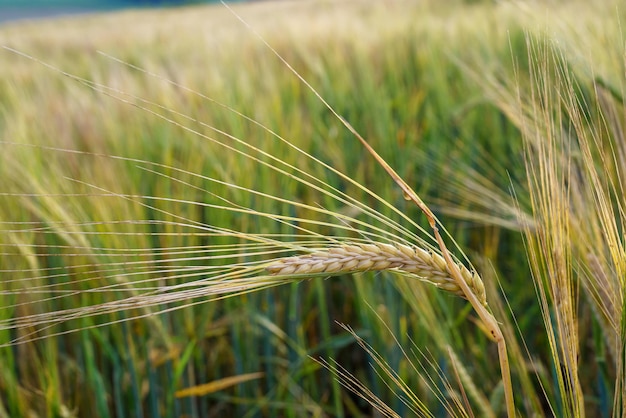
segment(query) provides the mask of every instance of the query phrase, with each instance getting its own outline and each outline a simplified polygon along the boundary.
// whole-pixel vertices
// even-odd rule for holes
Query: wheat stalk
[[[411,274],[440,288],[460,296],[465,297],[463,292],[450,273],[445,259],[439,254],[416,247],[399,244],[370,243],[366,244],[357,243],[343,245],[319,250],[312,253],[279,259],[265,268],[272,275],[291,275],[325,273],[336,275],[354,272],[392,270]],[[462,264],[458,263],[458,267],[464,280],[483,306],[487,305],[484,285],[478,273],[473,273]]]

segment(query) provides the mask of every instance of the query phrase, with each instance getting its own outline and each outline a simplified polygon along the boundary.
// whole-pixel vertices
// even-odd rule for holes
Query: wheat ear
[[[337,246],[307,254],[279,259],[265,268],[272,275],[291,275],[325,273],[334,275],[355,272],[393,270],[412,274],[445,290],[460,296],[464,297],[464,293],[449,272],[445,259],[439,254],[416,247],[398,244],[371,243],[365,244],[357,243]],[[483,306],[487,305],[484,285],[478,273],[473,273],[462,264],[458,263],[458,267],[464,280]]]

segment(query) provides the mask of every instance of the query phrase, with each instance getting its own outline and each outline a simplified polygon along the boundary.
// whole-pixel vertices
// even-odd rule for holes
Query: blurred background
[[[52,1],[36,0],[32,1],[14,0],[0,0],[0,24],[11,21],[37,19],[58,16],[103,12],[131,8],[170,7],[184,6],[185,5],[207,3],[214,3],[218,0],[110,0],[106,1],[94,0],[60,0]]]

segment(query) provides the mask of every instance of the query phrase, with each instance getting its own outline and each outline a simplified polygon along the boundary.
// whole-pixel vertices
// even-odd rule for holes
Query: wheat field
[[[623,7],[617,2],[538,2],[307,0],[133,11],[0,26],[0,330],[0,416],[109,417],[255,417],[624,416],[626,318],[623,309],[626,271],[624,186],[626,179]]]

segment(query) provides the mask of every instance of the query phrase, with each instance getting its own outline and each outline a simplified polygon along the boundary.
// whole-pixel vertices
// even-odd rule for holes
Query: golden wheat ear
[[[356,130],[349,122],[339,115],[329,103],[319,94],[317,90],[300,75],[269,43],[222,0],[221,3],[255,35],[324,105],[360,142],[368,152],[401,189],[406,199],[412,201],[425,215],[440,249],[442,257],[445,267],[441,269],[452,279],[449,283],[454,283],[454,293],[460,294],[469,301],[485,325],[485,332],[493,341],[497,343],[505,392],[507,413],[510,418],[515,416],[514,402],[508,357],[504,337],[496,320],[487,308],[487,302],[484,296],[484,286],[480,277],[476,274],[463,272],[463,266],[455,263],[440,233],[436,216],[417,194]],[[323,259],[332,260],[330,251],[318,253],[318,260],[306,257],[284,260],[274,266],[270,266],[270,271],[278,272],[283,271],[294,272],[300,270],[304,271],[308,269],[336,269],[340,268],[338,260],[325,263]],[[357,260],[349,260],[347,265],[353,265]],[[472,277],[469,281],[464,277],[468,275]],[[384,264],[390,261],[378,260]]]
[[[222,0],[222,4],[254,34],[326,107],[359,141],[367,151],[401,189],[406,199],[412,201],[425,215],[432,230],[441,252],[439,270],[452,280],[445,283],[452,286],[453,292],[461,295],[468,300],[485,325],[484,332],[498,345],[498,349],[505,394],[507,413],[510,418],[515,416],[514,402],[507,351],[504,336],[496,320],[487,308],[487,302],[484,296],[484,286],[480,277],[476,274],[468,272],[464,273],[464,267],[454,261],[439,231],[439,222],[434,214],[418,195],[354,128],[350,123],[338,114],[313,86],[309,83],[252,27]],[[352,260],[349,255],[340,259],[346,263],[342,266],[337,254],[346,255],[346,248],[324,250],[314,255],[297,257],[280,261],[269,267],[269,271],[275,274],[286,272],[290,274],[315,270],[329,271],[334,270],[339,271],[346,266],[359,266],[359,261],[353,257],[363,251],[363,247],[350,247],[352,254]],[[384,260],[384,255],[378,250],[371,249],[371,253],[381,265],[395,265],[400,270],[401,261]],[[364,261],[366,265],[370,262]],[[465,279],[470,276],[470,280]]]
[[[437,287],[459,296],[465,297],[464,293],[453,278],[445,260],[439,254],[416,247],[399,244],[393,245],[373,242],[365,244],[360,243],[343,245],[326,249],[321,249],[313,253],[280,259],[266,267],[266,271],[273,275],[282,276],[302,275],[324,273],[336,275],[357,272],[390,270],[410,274]],[[486,307],[486,297],[484,285],[479,275],[470,271],[460,263],[456,265],[461,272],[463,279],[482,305]]]

